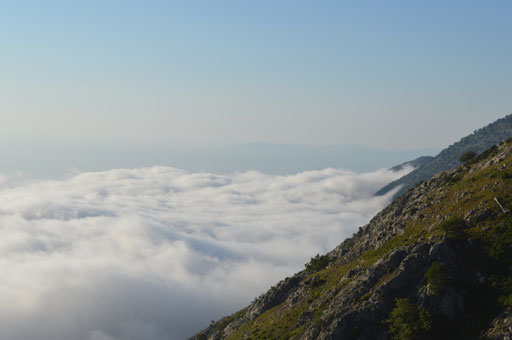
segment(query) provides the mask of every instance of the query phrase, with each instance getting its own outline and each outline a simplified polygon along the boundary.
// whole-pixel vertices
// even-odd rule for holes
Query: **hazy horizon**
[[[190,172],[205,172],[219,174],[226,174],[249,171],[257,171],[267,174],[277,174],[286,175],[312,170],[322,170],[326,168],[338,168],[362,173],[390,167],[409,161],[421,156],[435,156],[440,150],[436,149],[387,150],[360,145],[337,145],[315,146],[299,144],[285,144],[251,143],[218,147],[158,148],[108,146],[47,144],[40,143],[36,145],[30,144],[14,145],[0,145],[0,152],[4,160],[0,163],[0,174],[29,178],[51,178],[56,179],[84,172],[95,172],[121,168],[130,169],[157,166],[166,166]]]

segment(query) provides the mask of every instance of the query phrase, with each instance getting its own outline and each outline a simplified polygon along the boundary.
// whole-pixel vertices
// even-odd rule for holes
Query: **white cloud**
[[[165,166],[139,169],[84,173],[68,179],[27,182],[2,178],[0,198],[0,339],[77,339],[92,340],[135,339],[182,339],[207,326],[209,322],[244,306],[271,285],[301,269],[311,256],[328,251],[354,232],[388,203],[390,196],[372,197],[373,192],[403,174],[384,170],[363,174],[334,169],[305,172],[288,176],[269,176],[255,171],[224,176],[203,173],[192,174]]]

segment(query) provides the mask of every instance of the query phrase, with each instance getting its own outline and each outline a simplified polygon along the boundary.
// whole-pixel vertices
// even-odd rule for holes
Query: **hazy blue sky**
[[[0,2],[0,142],[135,145],[180,147],[224,145],[258,141],[274,143],[335,144],[353,143],[390,148],[444,147],[483,125],[512,112],[512,1],[504,1],[207,1],[16,1]]]

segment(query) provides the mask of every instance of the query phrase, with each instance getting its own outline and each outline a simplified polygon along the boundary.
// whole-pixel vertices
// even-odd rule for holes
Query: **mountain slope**
[[[387,185],[376,193],[378,195],[383,195],[395,188],[402,185],[402,187],[395,196],[399,196],[419,182],[430,179],[433,175],[442,171],[448,170],[460,164],[458,160],[461,155],[467,151],[473,151],[477,153],[481,153],[488,148],[512,136],[512,114],[511,114],[488,125],[463,138],[458,142],[441,151],[438,155],[429,161],[403,177]]]
[[[512,139],[490,149],[469,163],[437,175],[401,196],[377,215],[355,235],[324,256],[318,256],[306,265],[306,269],[280,282],[244,309],[215,323],[197,335],[195,339],[429,339],[476,339],[484,333],[487,339],[505,339],[512,326],[509,309],[512,305],[512,215],[509,211],[512,207]]]
[[[408,161],[390,168],[390,170],[395,171],[400,171],[406,168],[406,167],[410,167],[417,168],[422,166],[432,160],[435,157],[429,156],[422,156],[410,161]]]

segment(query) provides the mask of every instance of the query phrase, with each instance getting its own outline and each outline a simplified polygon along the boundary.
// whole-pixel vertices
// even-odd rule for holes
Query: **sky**
[[[1,1],[0,7],[0,141],[8,146],[20,143],[134,147],[207,147],[257,142],[313,145],[356,144],[393,149],[445,147],[476,129],[512,112],[510,96],[512,88],[511,1],[451,1],[238,1],[49,1]]]
[[[243,307],[280,280],[300,270],[312,256],[331,250],[389,203],[394,192],[375,198],[374,192],[413,169],[394,172],[385,168],[441,149],[512,111],[510,97],[512,86],[512,2],[508,1],[257,1],[118,1],[16,1],[0,1],[0,260],[0,338],[18,340],[38,339],[119,340],[175,340],[187,338],[210,323]],[[264,163],[285,168],[294,163],[293,171],[262,171]],[[33,170],[62,176],[26,176],[25,171]],[[346,154],[351,164],[331,162],[340,153]],[[264,154],[261,163],[250,163]],[[229,171],[218,170],[233,163]]]

